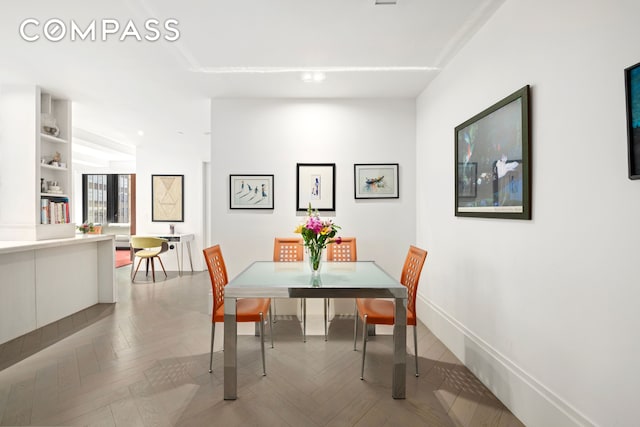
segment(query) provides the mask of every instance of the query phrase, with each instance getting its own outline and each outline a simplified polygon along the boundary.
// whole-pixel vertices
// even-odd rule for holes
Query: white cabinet
[[[0,155],[3,165],[0,171],[0,240],[39,240],[56,238],[73,237],[75,233],[71,205],[72,198],[71,149],[72,134],[71,115],[71,101],[35,86],[25,85],[5,85],[0,88]]]
[[[32,331],[98,303],[113,303],[117,301],[117,289],[115,280],[114,257],[114,237],[110,235],[84,235],[66,239],[56,239],[33,242],[0,242],[0,344]]]

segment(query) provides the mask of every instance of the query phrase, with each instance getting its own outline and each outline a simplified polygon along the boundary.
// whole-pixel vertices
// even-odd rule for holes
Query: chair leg
[[[274,298],[272,298],[271,303],[271,305],[273,309],[273,317],[274,315],[273,323],[276,323],[277,321],[276,315],[277,317],[276,308],[276,303]]]
[[[136,276],[141,263],[143,260],[143,258],[140,258],[134,273],[133,274],[131,279],[133,283]]]
[[[263,314],[261,311],[260,316],[260,328],[261,346],[262,358],[263,372],[263,376],[266,376],[265,354],[264,341],[264,321]]]
[[[151,262],[152,276],[153,281],[155,284],[155,263],[154,258],[151,258]]]
[[[324,337],[325,341],[327,341],[328,329],[328,299],[324,299]]]
[[[211,335],[210,352],[210,360],[209,373],[212,373],[212,364],[213,350],[215,334],[215,322],[212,321]]]
[[[165,275],[165,279],[166,278],[168,277],[164,266],[162,261],[160,257],[154,257],[158,259]]]
[[[272,327],[273,322],[272,317],[273,319],[271,308],[271,306],[269,306],[269,322],[271,341],[271,347],[274,348],[273,325]]]
[[[415,368],[416,372],[414,376],[419,377],[418,362],[418,356],[417,337],[417,321],[415,326],[414,324],[413,330],[414,340],[414,344],[415,364]]]
[[[303,306],[302,312],[303,318],[303,342],[307,343],[306,342],[306,298],[303,298],[302,302]]]
[[[361,374],[360,379],[363,380],[364,378],[365,354],[366,356],[367,335],[367,317],[368,317],[365,313],[363,320],[363,346],[362,361]]]
[[[357,303],[355,303],[354,306],[355,310],[354,311],[354,318],[355,316],[354,323],[354,351],[358,350],[357,349],[356,347],[357,335],[358,317]]]

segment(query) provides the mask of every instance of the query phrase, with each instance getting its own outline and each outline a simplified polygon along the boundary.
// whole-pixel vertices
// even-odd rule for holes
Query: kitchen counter
[[[98,303],[114,303],[117,299],[115,279],[115,264],[114,235],[79,235],[72,238],[31,241],[0,241],[0,344],[56,321]]]

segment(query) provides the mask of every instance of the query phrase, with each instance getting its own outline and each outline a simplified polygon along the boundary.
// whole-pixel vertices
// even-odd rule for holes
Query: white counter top
[[[113,240],[115,235],[93,234],[85,234],[83,235],[78,235],[74,238],[54,239],[35,241],[0,241],[0,255],[10,253],[49,248],[93,242],[108,240]]]

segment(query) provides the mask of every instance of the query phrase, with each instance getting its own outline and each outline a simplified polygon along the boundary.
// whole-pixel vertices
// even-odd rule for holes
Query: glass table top
[[[406,288],[372,261],[344,262],[323,262],[320,276],[316,279],[312,277],[308,262],[284,262],[258,261],[253,263],[233,279],[229,283],[225,288],[225,297],[235,298],[252,297],[303,297],[307,298],[348,297],[370,297],[407,298]]]

